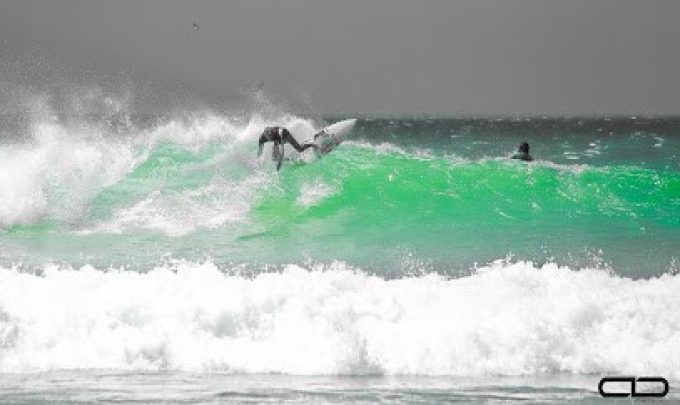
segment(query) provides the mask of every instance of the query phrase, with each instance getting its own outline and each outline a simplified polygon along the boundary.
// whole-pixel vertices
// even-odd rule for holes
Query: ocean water
[[[257,137],[266,125],[286,125],[299,140],[310,139],[318,128],[346,117],[313,117],[273,110],[233,113],[209,111],[137,117],[94,95],[101,109],[65,115],[35,107],[31,114],[5,113],[0,125],[0,402],[28,403],[36,401],[123,402],[443,402],[606,403],[597,393],[597,382],[606,375],[662,376],[670,380],[672,398],[680,380],[680,162],[680,119],[671,117],[360,117],[352,137],[324,159],[292,153],[279,173],[267,156],[256,160]],[[536,161],[529,164],[508,159],[520,141],[528,141]]]

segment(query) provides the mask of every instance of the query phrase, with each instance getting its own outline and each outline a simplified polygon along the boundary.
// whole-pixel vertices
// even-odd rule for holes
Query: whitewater
[[[261,374],[326,375],[512,376],[555,373],[598,374],[615,371],[625,375],[651,374],[679,378],[677,348],[680,343],[680,315],[678,311],[680,278],[668,275],[652,280],[634,281],[591,269],[572,270],[552,265],[537,267],[527,262],[511,264],[495,263],[467,277],[450,280],[434,274],[390,280],[364,274],[341,263],[305,268],[290,264],[281,272],[263,273],[251,278],[226,274],[211,263],[181,263],[165,268],[156,268],[142,274],[128,271],[46,267],[39,276],[10,269],[0,270],[1,296],[0,340],[2,372],[30,372],[71,369],[168,370]]]

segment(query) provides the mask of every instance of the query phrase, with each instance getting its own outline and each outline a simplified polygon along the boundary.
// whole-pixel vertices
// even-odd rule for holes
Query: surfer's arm
[[[267,133],[266,130],[265,130],[260,137],[258,143],[258,158],[261,156],[263,149],[264,144],[268,141],[268,138],[266,134]]]

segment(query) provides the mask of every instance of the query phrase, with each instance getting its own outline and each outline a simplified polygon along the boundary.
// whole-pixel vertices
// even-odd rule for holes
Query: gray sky
[[[0,46],[20,48],[38,44],[54,52],[103,53],[123,63],[215,95],[249,84],[265,82],[265,89],[285,99],[307,94],[320,110],[327,113],[428,113],[519,114],[680,113],[680,0],[472,0],[468,1],[390,0],[231,0],[43,0],[3,0],[0,4]],[[192,31],[192,22],[200,24],[200,30]]]

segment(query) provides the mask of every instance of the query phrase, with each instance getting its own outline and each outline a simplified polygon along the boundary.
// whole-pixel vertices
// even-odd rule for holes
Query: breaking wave
[[[526,262],[492,264],[467,277],[451,279],[433,274],[389,280],[367,274],[341,263],[303,267],[292,265],[277,273],[263,273],[253,277],[222,271],[212,264],[183,262],[140,272],[47,266],[37,275],[14,269],[0,269],[0,371],[23,372],[57,369],[185,370],[202,372],[275,373],[318,375],[527,375],[559,372],[580,373],[655,374],[679,378],[680,314],[678,296],[680,278],[674,274],[641,281],[617,277],[606,271],[594,269],[574,270],[548,263],[540,268]]]

